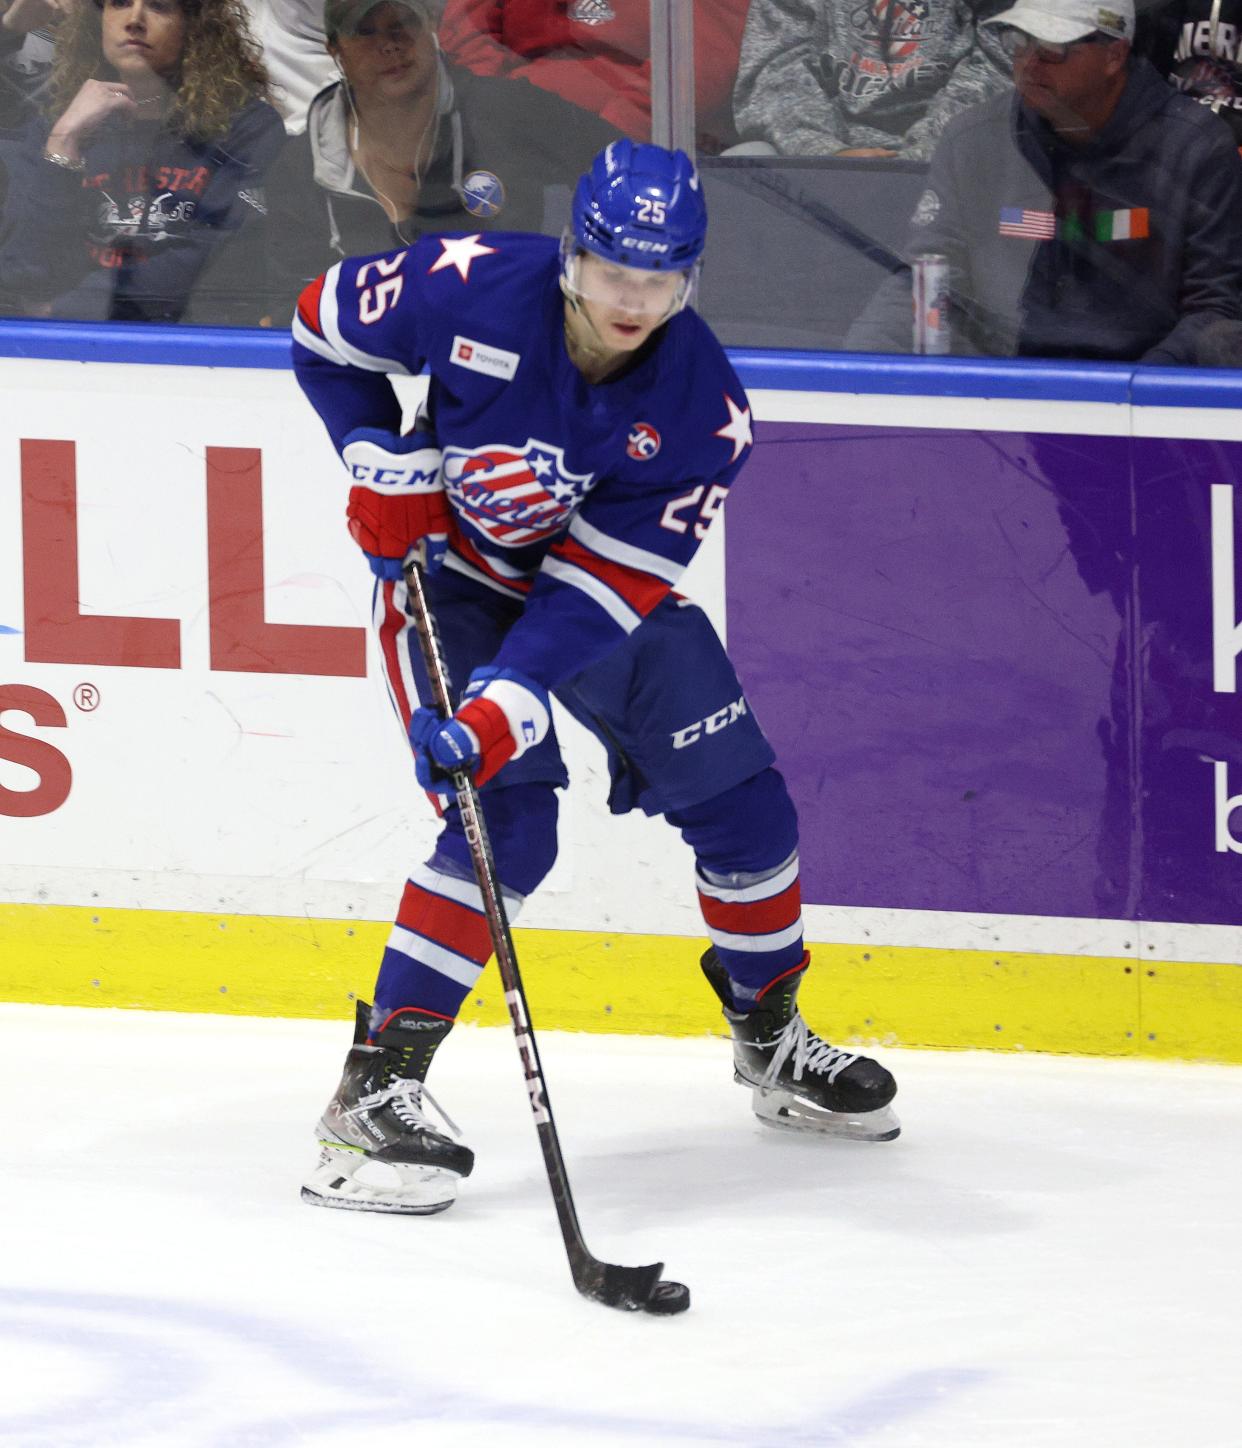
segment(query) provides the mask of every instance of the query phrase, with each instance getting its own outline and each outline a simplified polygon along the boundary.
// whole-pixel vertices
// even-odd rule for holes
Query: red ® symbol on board
[[[100,705],[100,693],[96,686],[90,683],[84,682],[77,685],[73,692],[73,699],[76,707],[83,712],[93,712]]]
[[[650,423],[639,422],[634,425],[629,434],[626,451],[628,457],[636,461],[650,460],[659,452],[661,443],[660,433]]]
[[[469,361],[473,356],[473,347],[469,344],[463,342],[459,344],[457,354],[460,359]]]

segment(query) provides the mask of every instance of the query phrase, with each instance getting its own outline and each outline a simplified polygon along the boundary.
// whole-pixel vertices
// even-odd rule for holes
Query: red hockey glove
[[[346,435],[341,455],[356,483],[350,490],[347,512],[349,530],[378,578],[395,581],[401,578],[403,564],[413,549],[425,540],[424,567],[429,574],[436,571],[444,559],[451,513],[440,479],[441,454],[431,433],[417,431],[402,437],[380,429],[358,428]]]

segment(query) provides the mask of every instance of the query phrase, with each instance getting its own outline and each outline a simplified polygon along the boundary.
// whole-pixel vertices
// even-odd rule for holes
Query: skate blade
[[[321,1148],[320,1164],[301,1188],[301,1199],[308,1204],[350,1210],[413,1215],[431,1215],[448,1209],[456,1199],[458,1178],[456,1174],[435,1167],[379,1162],[360,1153],[337,1149],[325,1144]]]
[[[889,1105],[870,1112],[845,1113],[824,1110],[783,1091],[764,1092],[755,1087],[752,1094],[752,1106],[755,1114],[763,1124],[779,1129],[849,1140],[868,1141],[888,1141],[900,1136],[900,1123]]]
[[[303,1185],[300,1192],[301,1200],[307,1204],[329,1208],[380,1213],[410,1215],[433,1215],[447,1210],[453,1203],[456,1197],[440,1202],[426,1205],[406,1203],[395,1199],[387,1200],[359,1195],[349,1196],[317,1191],[309,1185]]]

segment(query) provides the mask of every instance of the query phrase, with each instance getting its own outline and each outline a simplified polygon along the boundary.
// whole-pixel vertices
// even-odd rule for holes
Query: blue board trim
[[[290,338],[287,329],[211,328],[156,324],[0,321],[0,357],[137,364],[284,370],[289,367]]]
[[[752,389],[795,390],[872,395],[943,396],[1210,408],[1242,408],[1242,371],[1134,367],[1127,364],[1061,362],[1018,359],[924,358],[858,353],[828,353],[738,348],[728,353],[745,387]],[[0,358],[282,370],[289,366],[289,338],[286,330],[212,328],[151,324],[20,321],[0,319]]]
[[[1242,409],[1242,372],[1229,370],[1149,368],[1136,370],[1132,390],[1132,399],[1135,405]]]
[[[920,358],[864,353],[822,353],[734,349],[729,355],[746,388],[880,394],[1128,403],[1134,368],[1117,364],[959,358]]]

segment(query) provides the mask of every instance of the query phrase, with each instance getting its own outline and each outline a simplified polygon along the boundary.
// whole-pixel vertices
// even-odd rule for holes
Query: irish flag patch
[[[1146,238],[1149,234],[1149,208],[1133,208],[1132,209],[1098,212],[1092,218],[1094,239],[1103,242]]]

